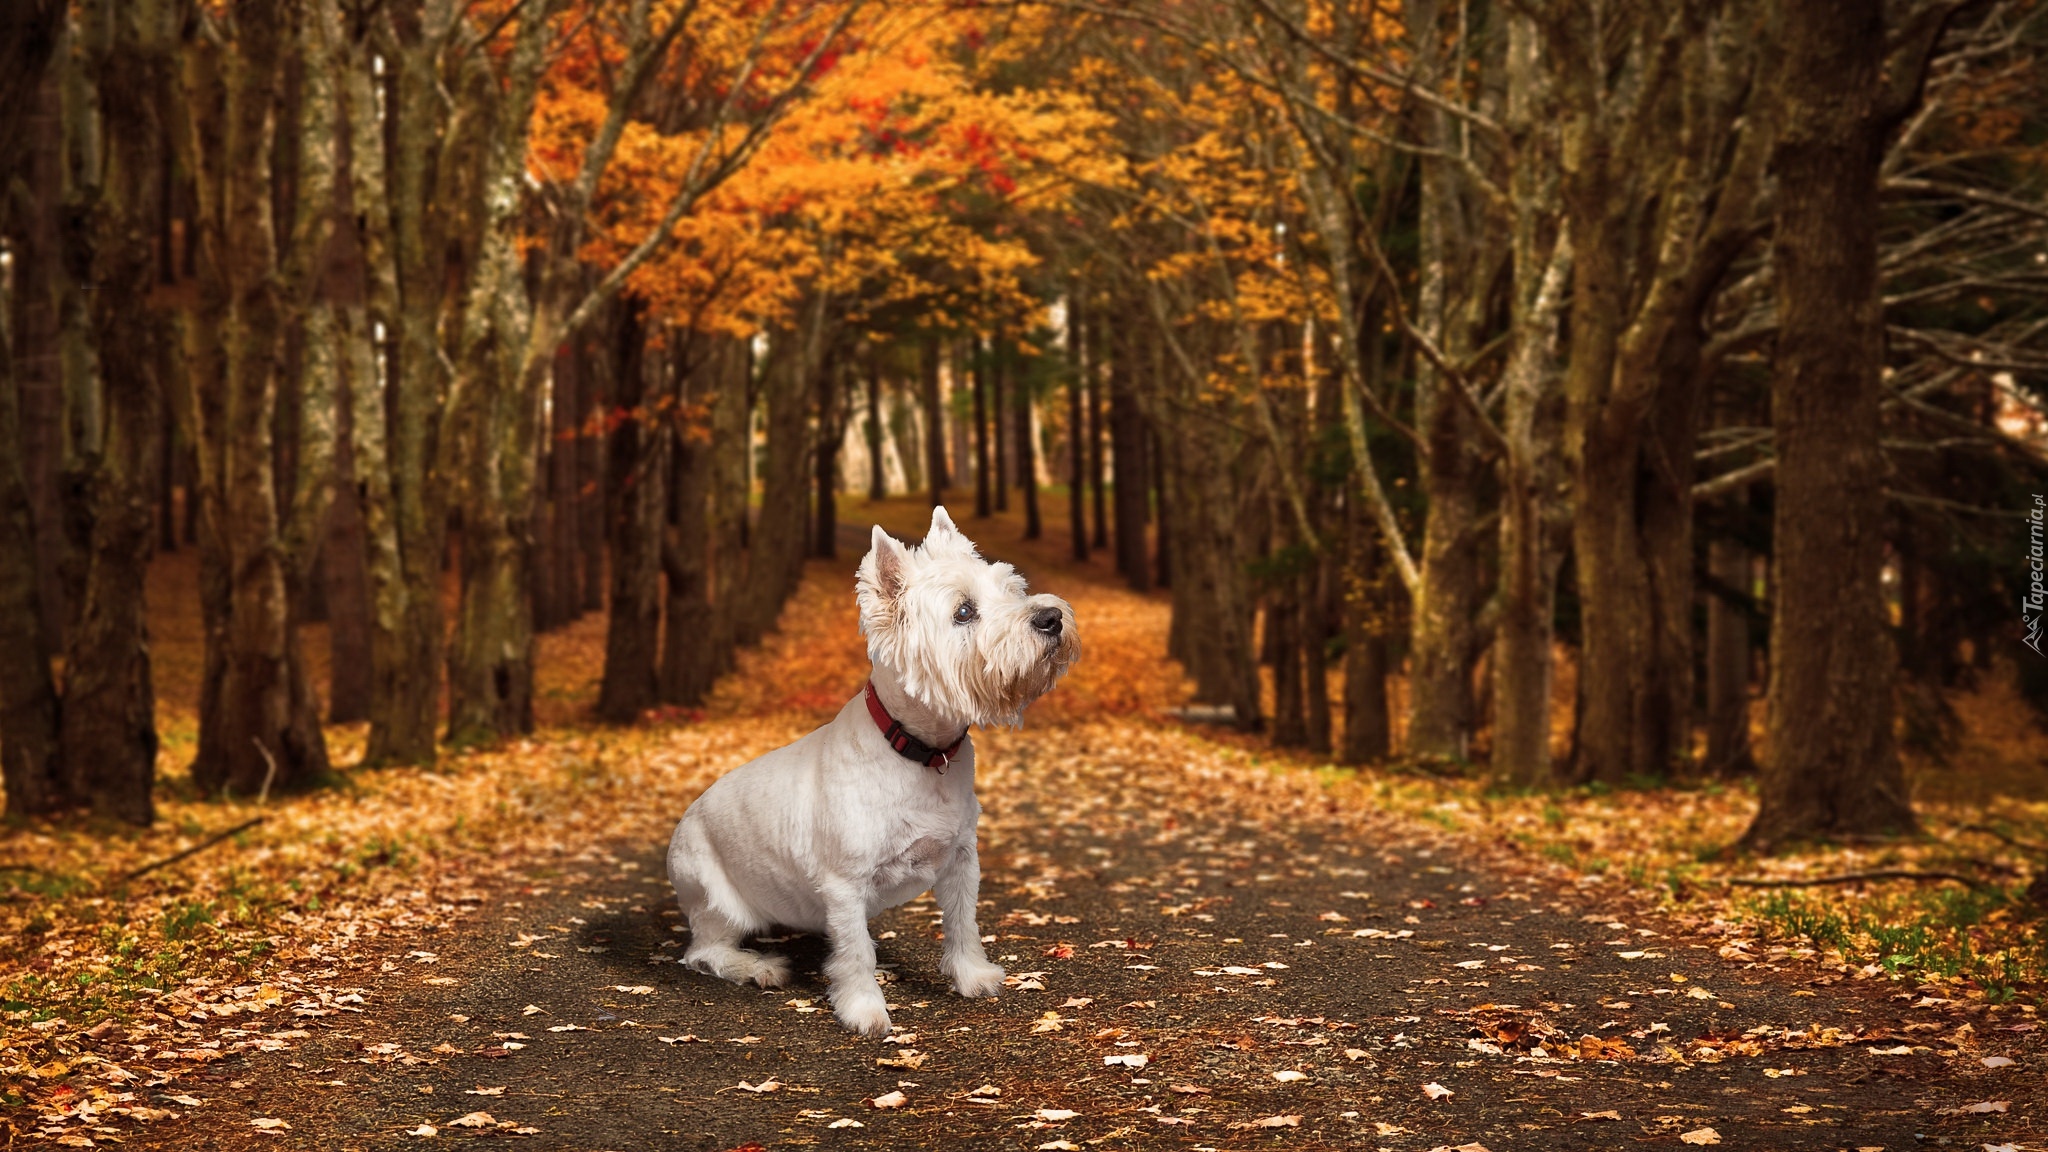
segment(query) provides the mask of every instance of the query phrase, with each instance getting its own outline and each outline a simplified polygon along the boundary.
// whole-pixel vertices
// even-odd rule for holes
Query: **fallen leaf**
[[[1680,1138],[1683,1143],[1691,1145],[1718,1145],[1721,1137],[1713,1127],[1705,1127],[1680,1134]]]
[[[1423,1085],[1423,1090],[1430,1099],[1437,1100],[1448,1098],[1456,1094],[1453,1091],[1435,1082],[1430,1082]]]
[[[291,1130],[291,1125],[282,1119],[270,1118],[255,1118],[250,1121],[252,1126],[261,1131],[276,1131]]]
[[[1064,1109],[1039,1108],[1032,1115],[1039,1120],[1049,1122],[1062,1122],[1079,1116],[1080,1112]]]
[[[1036,1152],[1080,1152],[1080,1147],[1062,1138],[1035,1146]]]
[[[1602,1111],[1581,1111],[1579,1115],[1582,1120],[1603,1121],[1618,1121],[1622,1118],[1617,1110],[1606,1110]]]
[[[590,1031],[591,1029],[583,1026],[572,1024],[564,1024],[547,1028],[549,1032],[556,1033],[579,1031]]]
[[[522,1010],[522,1015],[529,1016],[543,1013],[545,1010],[536,1005],[528,1004]]]
[[[1282,1083],[1290,1083],[1308,1079],[1307,1074],[1296,1070],[1280,1070],[1272,1073],[1272,1079]]]
[[[1142,1069],[1149,1063],[1149,1057],[1144,1054],[1124,1054],[1103,1057],[1104,1066],[1116,1066],[1120,1065],[1135,1069]]]
[[[470,1094],[493,1097],[502,1096],[505,1090],[504,1086],[490,1087],[479,1086],[470,1090],[466,1090],[465,1094]]]
[[[861,1121],[849,1118],[841,1118],[830,1123],[826,1127],[831,1129],[852,1128],[861,1128],[865,1126]]]
[[[772,1077],[756,1085],[743,1080],[733,1087],[739,1090],[756,1094],[762,1094],[776,1092],[784,1086]]]
[[[1402,1126],[1382,1121],[1375,1121],[1376,1134],[1383,1136],[1389,1136],[1411,1134],[1411,1130]]]
[[[2002,1056],[1983,1057],[1980,1062],[1987,1068],[1997,1068],[2010,1066],[2015,1063],[2012,1059]]]
[[[876,1109],[891,1109],[903,1107],[907,1102],[907,1098],[901,1090],[895,1090],[880,1096],[863,1101],[869,1106]]]
[[[450,1121],[447,1126],[467,1128],[483,1128],[494,1127],[497,1121],[489,1112],[476,1111]]]
[[[636,985],[632,986],[622,985],[613,985],[613,990],[623,993],[634,995],[649,995],[655,991],[654,987],[645,985]]]
[[[407,1130],[404,1134],[417,1137],[438,1137],[438,1129],[432,1125],[424,1123],[413,1129]]]
[[[1977,1102],[1963,1106],[1960,1111],[1964,1113],[1980,1114],[1989,1113],[2004,1113],[2009,1111],[2010,1101],[1999,1100]]]
[[[1169,1090],[1175,1094],[1188,1095],[1210,1095],[1212,1090],[1191,1084],[1175,1084],[1170,1086]]]

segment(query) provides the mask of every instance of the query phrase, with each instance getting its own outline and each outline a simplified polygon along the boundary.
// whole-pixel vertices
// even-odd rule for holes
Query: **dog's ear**
[[[864,632],[885,625],[894,618],[896,602],[903,589],[907,556],[905,549],[879,525],[874,525],[871,535],[871,549],[859,567],[856,583],[857,602]]]
[[[974,556],[978,555],[974,545],[957,527],[942,504],[933,507],[931,522],[922,546],[928,553],[948,551]]]

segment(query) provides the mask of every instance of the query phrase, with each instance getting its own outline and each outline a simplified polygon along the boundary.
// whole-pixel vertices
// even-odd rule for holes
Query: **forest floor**
[[[0,1126],[9,1144],[382,1149],[434,1138],[508,1138],[547,1148],[1192,1148],[1583,1149],[1621,1147],[2048,1149],[2048,1050],[2037,1027],[2041,942],[2001,889],[1837,887],[1794,898],[1729,890],[1727,876],[1820,874],[1900,865],[2022,877],[2029,861],[1967,827],[1986,823],[2027,841],[2048,821],[2020,771],[2041,749],[1995,698],[1960,703],[1975,740],[1921,791],[1932,834],[1921,842],[1763,862],[1720,857],[1754,806],[1740,786],[1519,796],[1418,772],[1341,770],[1165,716],[1187,693],[1164,653],[1166,601],[1120,589],[1103,566],[1064,563],[1064,524],[1019,547],[1014,517],[965,529],[1077,609],[1084,660],[1018,731],[978,732],[986,933],[1011,985],[996,1001],[961,1001],[936,974],[938,914],[922,899],[874,921],[896,1033],[883,1043],[850,1037],[831,1018],[813,936],[771,942],[797,960],[794,986],[772,993],[687,972],[660,858],[668,830],[691,798],[722,772],[817,725],[858,688],[864,668],[848,580],[854,556],[815,564],[776,633],[698,709],[622,730],[581,724],[600,663],[602,623],[594,617],[543,639],[545,728],[529,742],[449,756],[432,770],[344,771],[338,787],[263,805],[201,801],[171,779],[161,831],[121,839],[82,822],[13,830],[0,843]],[[126,873],[257,815],[266,824],[132,882]],[[175,618],[157,629],[171,703],[187,653]],[[905,502],[876,509],[885,525],[915,537],[923,510]],[[170,704],[173,745],[190,723]],[[360,732],[336,732],[344,762]]]

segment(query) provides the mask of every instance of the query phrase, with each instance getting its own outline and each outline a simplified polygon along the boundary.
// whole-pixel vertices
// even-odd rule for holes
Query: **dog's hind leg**
[[[689,921],[691,939],[682,962],[691,969],[738,983],[752,982],[764,988],[778,988],[787,984],[791,975],[788,961],[783,957],[738,947],[747,930],[707,905],[683,909]]]

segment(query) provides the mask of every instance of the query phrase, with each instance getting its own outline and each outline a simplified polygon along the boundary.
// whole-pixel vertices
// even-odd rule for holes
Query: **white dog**
[[[790,978],[786,959],[741,948],[742,939],[777,925],[827,934],[831,947],[825,967],[836,1016],[850,1030],[877,1037],[891,1029],[885,999],[877,983],[868,919],[932,888],[943,914],[943,973],[963,997],[995,996],[1005,973],[985,957],[976,920],[979,874],[974,751],[966,730],[973,724],[1017,723],[1025,706],[1049,690],[1079,654],[1072,607],[1054,596],[1027,594],[1025,581],[1007,564],[985,562],[939,506],[922,545],[906,549],[877,526],[856,580],[857,603],[873,669],[869,684],[826,725],[721,777],[685,812],[670,841],[667,870],[692,933],[684,964],[728,980],[777,988]]]

